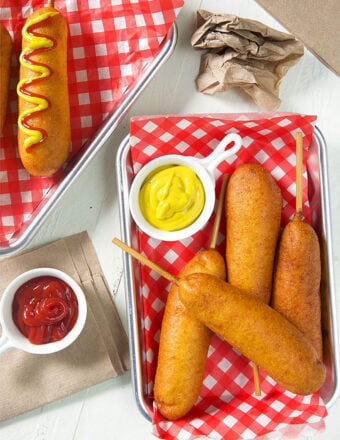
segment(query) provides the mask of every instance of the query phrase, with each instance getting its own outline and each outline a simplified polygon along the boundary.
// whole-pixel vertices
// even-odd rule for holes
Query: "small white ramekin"
[[[16,348],[34,354],[48,354],[57,352],[67,347],[75,341],[80,334],[85,324],[87,313],[87,305],[84,293],[78,284],[66,273],[53,268],[36,268],[23,273],[14,279],[7,287],[3,293],[0,304],[0,321],[2,328],[2,334],[0,338],[0,353],[12,348]],[[78,305],[78,317],[74,326],[64,338],[58,341],[44,344],[32,344],[19,330],[13,320],[12,315],[12,305],[15,294],[19,288],[25,283],[30,280],[42,276],[52,276],[62,280],[71,287],[77,297]]]
[[[199,159],[191,156],[173,155],[167,155],[156,158],[145,165],[137,174],[133,181],[130,189],[129,200],[130,211],[133,218],[139,228],[150,236],[159,240],[166,241],[175,241],[184,239],[193,235],[204,227],[208,221],[213,211],[215,203],[215,183],[214,170],[222,161],[234,154],[241,148],[241,139],[239,135],[235,133],[231,133],[225,136],[213,152],[207,157],[203,159]],[[173,231],[167,231],[159,229],[150,224],[144,217],[140,208],[139,199],[140,190],[146,178],[155,170],[164,165],[183,165],[192,169],[201,181],[205,192],[205,203],[202,211],[198,218],[189,226],[179,230]],[[226,148],[231,142],[235,143],[232,147],[226,150]]]

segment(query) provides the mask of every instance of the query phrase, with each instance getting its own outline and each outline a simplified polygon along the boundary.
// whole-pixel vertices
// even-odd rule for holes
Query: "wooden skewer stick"
[[[220,223],[222,212],[224,206],[224,202],[227,183],[229,178],[229,174],[224,174],[223,179],[218,204],[216,212],[211,239],[210,244],[210,248],[215,248],[216,246],[217,239]]]
[[[303,133],[299,132],[296,135],[296,212],[298,213],[302,213],[303,206],[302,199],[302,165],[303,149],[302,134]]]
[[[50,7],[54,8],[54,0],[48,0],[47,6]]]
[[[126,252],[138,260],[143,264],[150,268],[166,279],[176,284],[178,284],[178,278],[172,275],[164,270],[159,266],[136,251],[117,238],[113,238],[112,242]]]
[[[257,396],[261,396],[261,387],[259,373],[259,366],[253,363],[253,378],[254,382],[255,394]]]

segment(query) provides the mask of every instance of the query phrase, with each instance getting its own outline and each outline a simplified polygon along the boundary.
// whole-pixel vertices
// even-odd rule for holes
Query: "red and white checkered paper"
[[[262,437],[269,438],[293,438],[298,435],[310,435],[323,429],[324,425],[323,419],[327,413],[325,406],[318,393],[310,396],[298,396],[284,390],[262,371],[261,380],[262,397],[254,396],[253,371],[248,359],[241,355],[218,336],[214,335],[209,350],[203,386],[198,401],[186,417],[174,422],[166,420],[153,408],[153,433],[161,439],[190,440],[201,436],[211,439],[250,439]],[[303,116],[295,114],[275,114],[223,115],[195,115],[140,117],[131,119],[130,135],[131,155],[135,174],[151,159],[166,154],[180,154],[205,158],[228,132],[237,132],[242,138],[242,146],[238,153],[221,164],[216,171],[216,194],[218,198],[223,174],[230,173],[242,163],[259,163],[271,173],[281,189],[284,201],[282,217],[282,227],[295,211],[295,140],[297,130],[302,131],[304,150],[308,150],[313,131],[314,116]],[[161,321],[170,285],[168,281],[162,278],[146,267],[141,266],[141,319],[143,331],[143,349],[148,395],[152,400],[153,382],[156,368]],[[214,215],[207,226],[193,236],[180,242],[162,242],[151,238],[143,232],[138,232],[138,242],[139,250],[166,270],[176,275],[200,249],[209,247]],[[306,163],[304,159],[303,170],[303,201],[306,220],[310,220],[310,209],[308,200]],[[217,247],[223,256],[225,251],[225,222],[222,218]]]
[[[99,127],[102,122],[117,106],[129,85],[133,83],[141,74],[144,67],[154,59],[158,52],[160,45],[174,21],[178,12],[183,4],[183,0],[55,0],[54,5],[66,18],[69,28],[68,51],[68,72],[71,115],[71,133],[72,141],[70,158],[77,153],[87,140]],[[19,68],[18,59],[21,48],[21,30],[28,15],[47,4],[47,0],[29,0],[23,1],[1,0],[0,20],[10,32],[13,40],[13,49],[9,105],[4,134],[0,139],[0,243],[5,247],[13,235],[21,229],[51,189],[63,179],[63,172],[51,178],[32,177],[23,168],[17,152],[17,101],[16,88]]]

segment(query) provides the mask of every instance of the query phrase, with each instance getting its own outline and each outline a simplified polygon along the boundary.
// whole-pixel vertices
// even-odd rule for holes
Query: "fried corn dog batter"
[[[212,334],[210,330],[197,319],[190,314],[179,298],[178,286],[173,284],[169,292],[161,328],[160,341],[157,369],[155,378],[154,395],[157,408],[165,418],[173,420],[183,417],[194,405],[199,395],[203,380],[207,354]],[[183,277],[191,273],[200,272],[213,274],[217,277],[225,279],[226,275],[224,258],[214,249],[203,250],[190,260],[178,276]]]
[[[246,164],[238,167],[230,177],[227,189],[225,209],[226,213],[226,236],[227,240],[226,249],[227,276],[230,284],[241,289],[269,304],[271,292],[274,259],[280,228],[282,204],[282,197],[281,192],[271,175],[262,167],[256,164]]]
[[[302,220],[302,214],[297,213],[284,229],[279,243],[277,262],[275,273],[272,300],[272,307],[283,315],[306,335],[310,339],[318,353],[319,358],[322,359],[321,303],[320,296],[321,267],[320,248],[318,238],[313,228],[308,224]]]
[[[312,344],[308,338],[282,315],[262,301],[211,275],[195,273],[179,279],[179,290],[180,298],[190,313],[256,364],[287,390],[302,395],[307,395],[315,392],[320,389],[325,379],[325,368]]]

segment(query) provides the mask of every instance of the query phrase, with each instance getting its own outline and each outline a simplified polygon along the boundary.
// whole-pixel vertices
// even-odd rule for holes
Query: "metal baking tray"
[[[25,222],[17,233],[13,235],[9,243],[0,243],[0,255],[9,255],[19,251],[26,247],[39,229],[47,216],[67,189],[87,165],[104,144],[114,131],[131,106],[149,83],[157,71],[171,55],[177,43],[177,30],[176,23],[174,23],[163,41],[155,58],[146,65],[140,77],[135,80],[125,91],[118,105],[113,113],[104,121],[100,127],[75,156],[68,162],[64,171],[64,175],[60,182],[50,189],[38,206],[31,214],[30,219]]]
[[[309,187],[309,197],[312,213],[312,224],[319,236],[321,244],[323,259],[323,275],[321,291],[322,295],[324,354],[324,360],[327,370],[327,378],[320,392],[328,409],[333,404],[339,395],[340,389],[338,382],[340,374],[339,353],[335,307],[335,289],[333,265],[329,191],[325,138],[316,126],[307,158],[307,168]],[[129,334],[133,393],[138,407],[141,413],[146,419],[151,420],[152,408],[152,400],[147,396],[143,367],[143,341],[140,314],[140,302],[139,263],[124,252],[125,288]],[[129,141],[128,136],[122,142],[117,153],[116,168],[120,207],[121,236],[124,242],[136,249],[138,241],[136,238],[138,231],[136,226],[130,215],[128,199],[129,190],[133,177]]]

